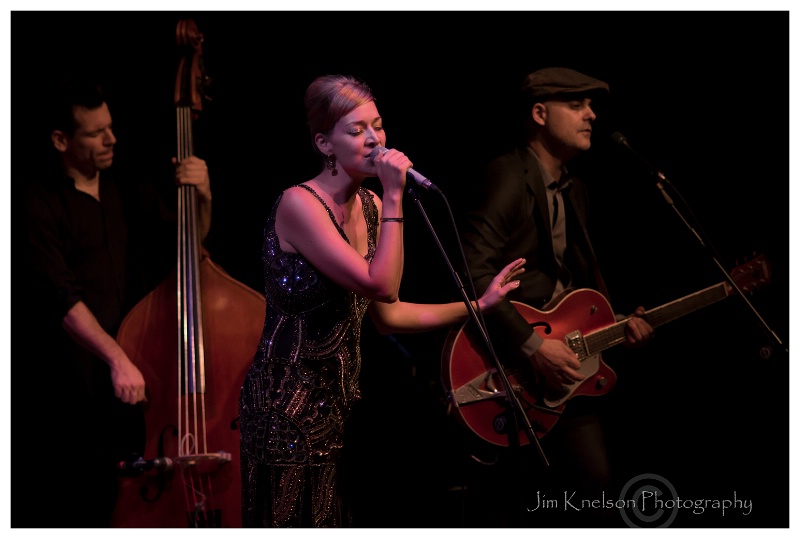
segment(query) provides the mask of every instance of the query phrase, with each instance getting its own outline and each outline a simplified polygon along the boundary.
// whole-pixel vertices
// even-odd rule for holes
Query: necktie
[[[554,181],[547,186],[554,191],[553,200],[553,213],[551,227],[554,228],[556,224],[558,216],[559,207],[557,193],[558,195],[557,186],[558,188],[558,183]]]

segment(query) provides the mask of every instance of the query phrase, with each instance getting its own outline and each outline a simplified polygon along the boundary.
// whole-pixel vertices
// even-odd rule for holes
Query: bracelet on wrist
[[[402,217],[383,217],[379,220],[382,222],[400,222],[400,223],[404,222],[404,218]]]

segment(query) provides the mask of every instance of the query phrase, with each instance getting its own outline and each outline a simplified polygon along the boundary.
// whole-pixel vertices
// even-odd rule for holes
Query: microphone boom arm
[[[669,185],[681,199],[680,192],[669,182],[664,174],[652,165],[630,146],[626,138],[620,132],[615,132],[610,136],[614,142],[624,147],[650,169],[657,179],[656,184],[665,200],[700,244],[708,253],[713,262],[723,274],[727,282],[737,293],[755,316],[762,329],[775,346],[781,349],[788,355],[788,350],[778,336],[769,326],[736,283],[729,273],[725,269],[710,241],[702,235],[694,228],[680,211],[664,188],[664,184]],[[684,202],[687,208],[691,211],[688,205]]]

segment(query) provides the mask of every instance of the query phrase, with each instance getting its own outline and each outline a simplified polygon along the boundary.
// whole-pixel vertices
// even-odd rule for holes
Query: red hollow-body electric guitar
[[[585,380],[556,388],[537,384],[532,368],[528,365],[513,368],[503,365],[507,376],[538,438],[544,436],[557,422],[569,399],[578,396],[599,396],[610,392],[616,384],[616,373],[602,360],[601,352],[625,341],[625,329],[628,319],[617,321],[610,305],[604,296],[590,288],[567,291],[548,305],[548,310],[540,311],[523,303],[511,301],[519,312],[541,337],[560,338],[578,355]],[[452,411],[463,424],[480,438],[495,445],[508,446],[510,424],[505,389],[484,344],[466,322],[453,328],[448,335],[442,355],[442,380]],[[655,328],[719,301],[735,292],[727,282],[722,282],[648,311],[645,318]],[[769,282],[769,267],[762,255],[735,269],[731,274],[734,283],[743,291],[748,293]],[[527,445],[529,441],[522,430],[518,435],[520,445]]]

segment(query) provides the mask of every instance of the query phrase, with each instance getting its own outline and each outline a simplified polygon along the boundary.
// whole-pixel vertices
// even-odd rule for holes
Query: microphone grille
[[[611,138],[614,143],[623,145],[627,144],[627,140],[626,139],[622,134],[618,132],[615,132],[611,134]]]
[[[372,150],[370,154],[370,158],[373,159],[380,154],[387,153],[388,149],[382,146],[377,146]]]

